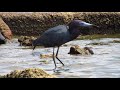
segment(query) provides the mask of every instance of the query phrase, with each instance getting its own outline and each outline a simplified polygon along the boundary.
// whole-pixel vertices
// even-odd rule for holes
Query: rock
[[[2,44],[6,44],[6,41],[2,40],[0,40],[0,46]]]
[[[109,45],[109,43],[101,42],[95,42],[87,44],[88,45]]]
[[[77,52],[78,49],[76,49],[80,46],[74,46],[70,47],[70,50],[68,54],[80,54],[78,50]]]
[[[6,39],[7,39],[11,40],[12,36],[12,33],[10,29],[6,23],[1,19],[3,18],[0,18],[0,44],[5,44],[6,43]]]
[[[18,38],[18,42],[19,42],[21,46],[32,46],[33,39],[34,41],[36,38],[32,36],[28,37],[30,36],[20,36],[22,37]]]
[[[87,54],[94,54],[93,50],[90,49],[90,47],[84,47],[84,51],[85,50]]]
[[[95,53],[89,48],[91,47],[87,47],[81,48],[77,45],[70,47],[70,50],[68,54],[74,54],[72,55],[76,54],[74,55],[78,54],[85,55],[91,55]]]
[[[0,44],[5,44],[6,42],[6,40],[4,36],[3,37],[3,33],[0,32]]]
[[[110,41],[109,43],[120,43],[120,40],[112,40],[114,41]]]
[[[11,40],[12,38],[12,33],[8,25],[4,22],[2,18],[0,18],[0,32],[2,32],[4,37],[7,39]]]
[[[49,58],[53,57],[53,54],[48,54],[50,55],[44,54],[40,54],[40,58]]]
[[[0,77],[5,78],[56,78],[56,76],[52,75],[49,74],[44,71],[44,70],[36,68],[28,68],[30,69],[21,70],[17,70],[13,71],[9,74],[2,76]]]

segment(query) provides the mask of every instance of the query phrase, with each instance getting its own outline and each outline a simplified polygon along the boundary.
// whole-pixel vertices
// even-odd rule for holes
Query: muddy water
[[[21,47],[17,41],[17,39],[14,39],[10,42],[5,45],[0,45],[0,75],[3,75],[8,73],[14,70],[21,70],[27,68],[41,68],[45,70],[47,72],[51,74],[54,74],[61,78],[72,78],[70,77],[77,78],[107,78],[105,77],[112,78],[120,78],[120,43],[110,43],[107,45],[86,45],[93,42],[107,42],[115,40],[120,40],[120,38],[106,38],[102,39],[86,40],[77,40],[67,43],[68,46],[63,46],[60,48],[59,57],[63,63],[66,65],[63,67],[61,67],[61,65],[58,61],[57,64],[59,68],[57,68],[57,72],[53,72],[54,66],[54,62],[53,64],[52,58],[40,58],[40,54],[51,54],[53,49],[51,48],[36,48],[32,53],[32,49],[31,49],[28,47]],[[71,45],[79,45],[80,47],[84,47],[86,46],[91,47],[95,54],[93,55],[82,56],[80,55],[75,56],[67,54]]]

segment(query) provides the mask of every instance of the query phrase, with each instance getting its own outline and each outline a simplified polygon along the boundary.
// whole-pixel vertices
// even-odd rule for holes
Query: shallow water
[[[14,39],[10,42],[4,45],[0,45],[0,75],[3,75],[9,73],[14,70],[21,70],[27,68],[41,68],[45,70],[47,72],[51,74],[54,74],[61,78],[107,78],[120,78],[120,43],[109,43],[109,45],[86,45],[93,42],[107,42],[115,40],[120,40],[120,38],[105,38],[103,39],[85,40],[75,40],[68,43],[66,44],[69,46],[64,46],[60,47],[59,56],[59,57],[61,60],[65,65],[64,67],[61,67],[61,65],[57,60],[57,66],[59,67],[56,72],[53,72],[54,66],[54,64],[52,58],[46,58],[42,59],[40,58],[40,54],[52,54],[52,48],[36,48],[32,53],[32,49],[31,49],[28,47],[19,46],[19,44],[17,41],[17,39]],[[71,45],[79,45],[80,47],[84,47],[86,46],[91,47],[95,54],[93,55],[87,55],[83,56],[79,55],[75,56],[76,55],[71,55],[67,54],[69,51]]]

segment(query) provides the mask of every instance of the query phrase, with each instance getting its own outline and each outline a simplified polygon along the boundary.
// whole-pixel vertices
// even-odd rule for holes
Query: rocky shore
[[[120,13],[118,12],[31,12],[25,13],[9,12],[2,12],[1,11],[0,16],[3,20],[9,27],[15,36],[16,35],[36,35],[36,36],[40,35],[46,30],[49,28],[56,26],[60,24],[68,24],[71,20],[76,19],[84,20],[84,21],[95,24],[96,25],[100,26],[100,28],[95,30],[92,30],[88,33],[91,34],[113,34],[120,33],[119,25],[120,23]]]

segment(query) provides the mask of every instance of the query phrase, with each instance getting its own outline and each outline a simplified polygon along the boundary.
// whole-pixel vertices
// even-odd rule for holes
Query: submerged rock
[[[14,71],[9,74],[8,74],[0,77],[5,78],[56,78],[56,76],[52,75],[49,74],[44,71],[44,70],[36,68],[28,68],[30,69],[20,70],[16,70]]]
[[[114,41],[110,41],[109,43],[120,43],[120,40],[112,40]]]
[[[109,45],[109,43],[101,42],[95,42],[87,44],[88,45]]]
[[[72,55],[76,54],[87,55],[91,55],[95,53],[89,48],[91,47],[87,47],[81,48],[77,45],[70,47],[70,50],[68,54],[74,54]]]
[[[48,54],[50,55],[44,54],[40,54],[40,58],[49,58],[53,57],[53,54]]]
[[[36,38],[32,36],[22,36],[18,38],[18,42],[20,43],[20,46],[32,46],[33,39],[34,41]]]

